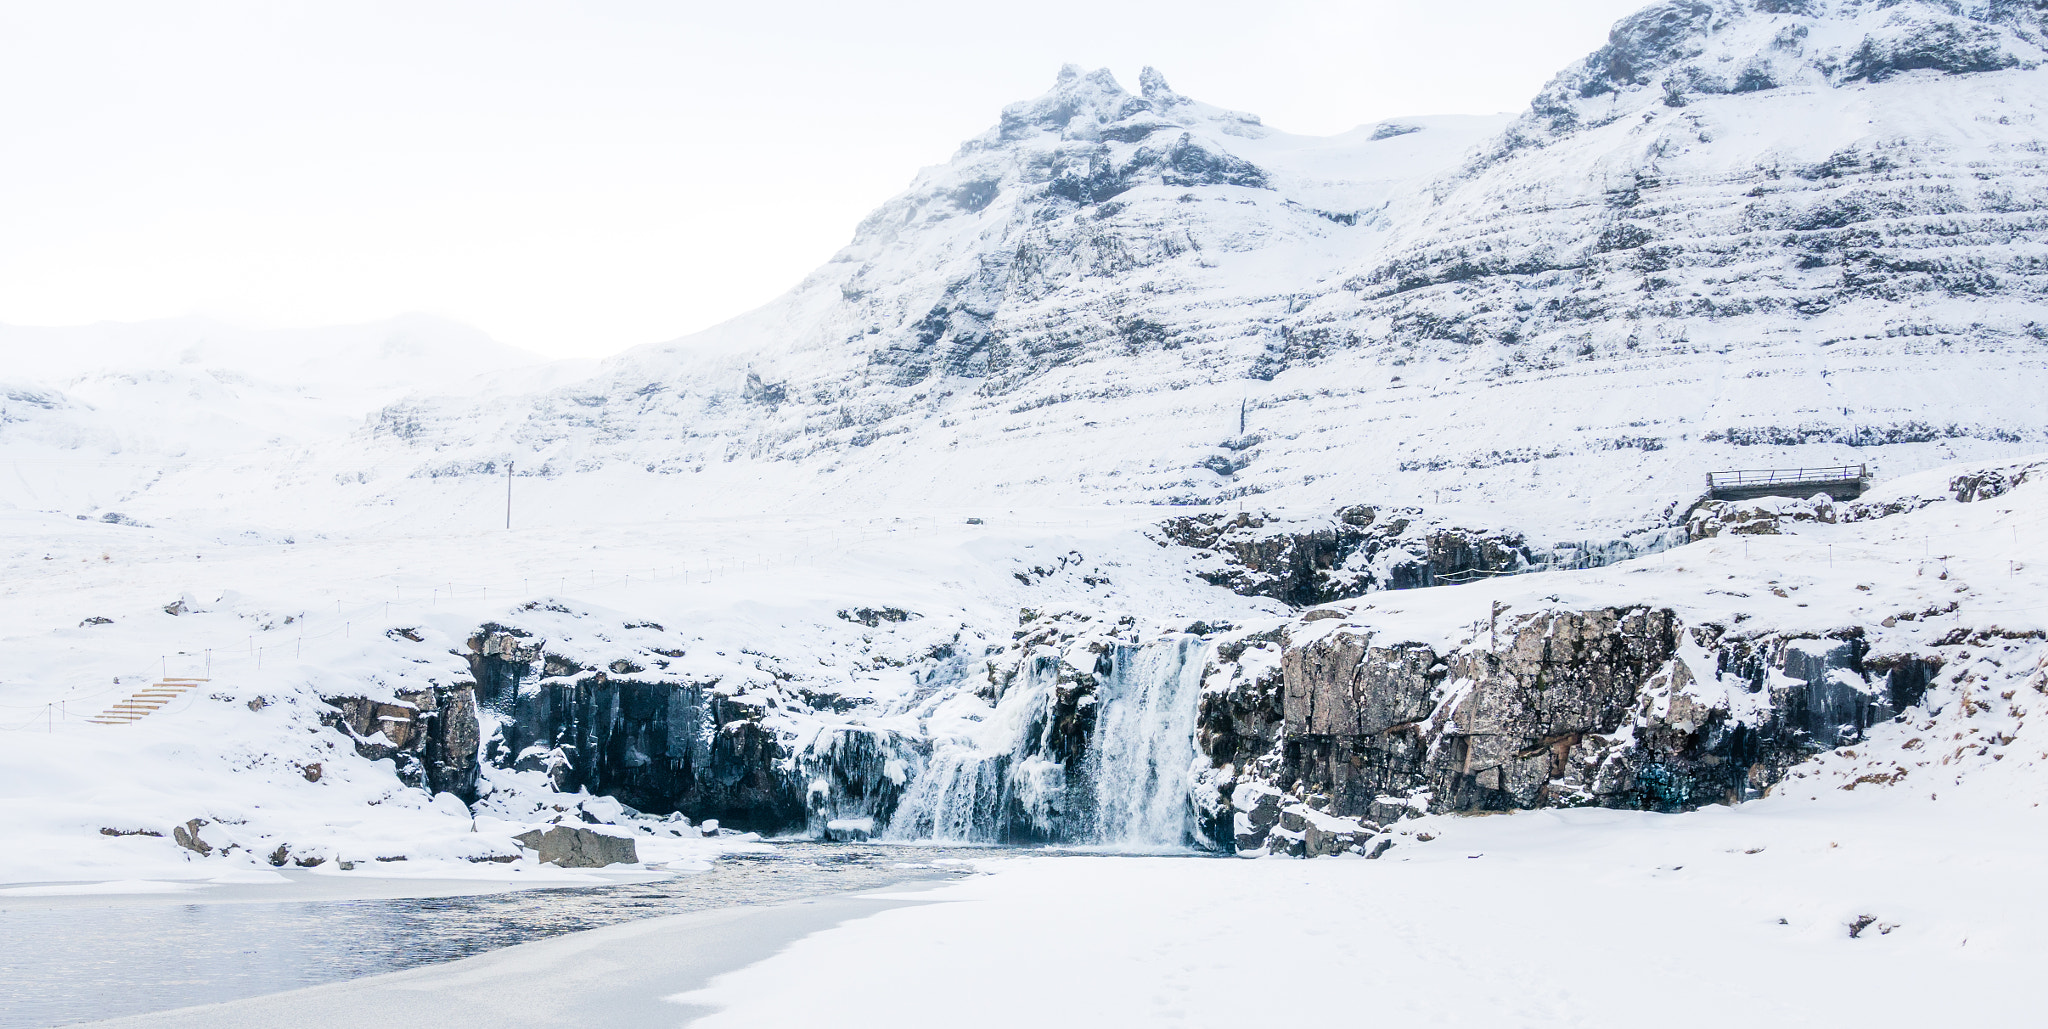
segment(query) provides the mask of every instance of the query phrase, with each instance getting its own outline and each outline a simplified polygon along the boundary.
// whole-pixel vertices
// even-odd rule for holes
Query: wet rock
[[[513,838],[523,846],[535,851],[540,862],[552,863],[564,868],[601,867],[619,863],[638,863],[636,842],[629,837],[613,836],[592,830],[566,825],[557,825],[545,830],[531,830]]]
[[[930,742],[893,731],[852,726],[823,729],[796,757],[796,769],[807,782],[808,827],[813,836],[833,840],[867,838],[885,828],[909,785],[911,769],[922,763]]]

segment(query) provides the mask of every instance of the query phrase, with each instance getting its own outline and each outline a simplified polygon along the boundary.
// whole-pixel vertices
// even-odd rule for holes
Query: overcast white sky
[[[1602,43],[1608,25],[1647,0],[1428,0],[937,3],[409,0],[385,2],[0,0],[0,322],[51,325],[205,314],[252,326],[334,325],[422,310],[474,324],[506,342],[552,355],[596,356],[698,330],[774,297],[841,246],[864,214],[995,120],[1002,105],[1043,92],[1062,62],[1109,67],[1132,89],[1140,66],[1157,65],[1180,93],[1256,114],[1285,131],[1325,134],[1395,115],[1516,111],[1554,71]]]

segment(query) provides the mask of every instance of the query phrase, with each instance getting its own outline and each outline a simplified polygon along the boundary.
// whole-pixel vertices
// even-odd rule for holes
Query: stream
[[[953,878],[968,874],[958,859],[990,856],[989,850],[788,842],[768,854],[726,854],[708,871],[631,884],[528,889],[458,896],[268,902],[259,900],[188,902],[106,896],[54,904],[38,899],[0,898],[0,1029],[59,1026],[250,997],[458,959],[503,947],[617,923],[736,905],[772,904],[911,881]]]

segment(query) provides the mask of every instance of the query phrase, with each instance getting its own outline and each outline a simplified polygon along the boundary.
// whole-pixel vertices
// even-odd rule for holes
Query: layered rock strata
[[[413,787],[454,794],[467,802],[476,801],[478,792],[480,725],[474,685],[466,683],[402,693],[383,699],[360,695],[323,698],[331,709],[322,715],[322,722],[343,732],[353,741],[356,753],[371,760],[392,760],[402,782]]]
[[[1875,663],[1859,630],[1823,638],[1771,635],[1747,637],[1718,625],[1685,626],[1672,611],[1647,606],[1529,613],[1471,627],[1469,637],[1447,647],[1400,640],[1367,626],[1333,618],[1297,623],[1286,646],[1267,645],[1263,674],[1221,675],[1218,688],[1205,695],[1200,744],[1219,771],[1205,829],[1222,844],[1299,850],[1307,822],[1289,831],[1281,817],[1295,804],[1320,816],[1354,819],[1367,830],[1414,813],[1584,806],[1673,811],[1756,796],[1813,753],[1858,739],[1864,730],[1917,702],[1939,664],[1900,656]]]

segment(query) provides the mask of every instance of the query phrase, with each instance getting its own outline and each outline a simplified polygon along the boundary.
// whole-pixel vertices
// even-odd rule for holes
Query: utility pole
[[[514,462],[508,460],[507,471],[506,516],[505,527],[508,531],[511,527],[512,491]]]

